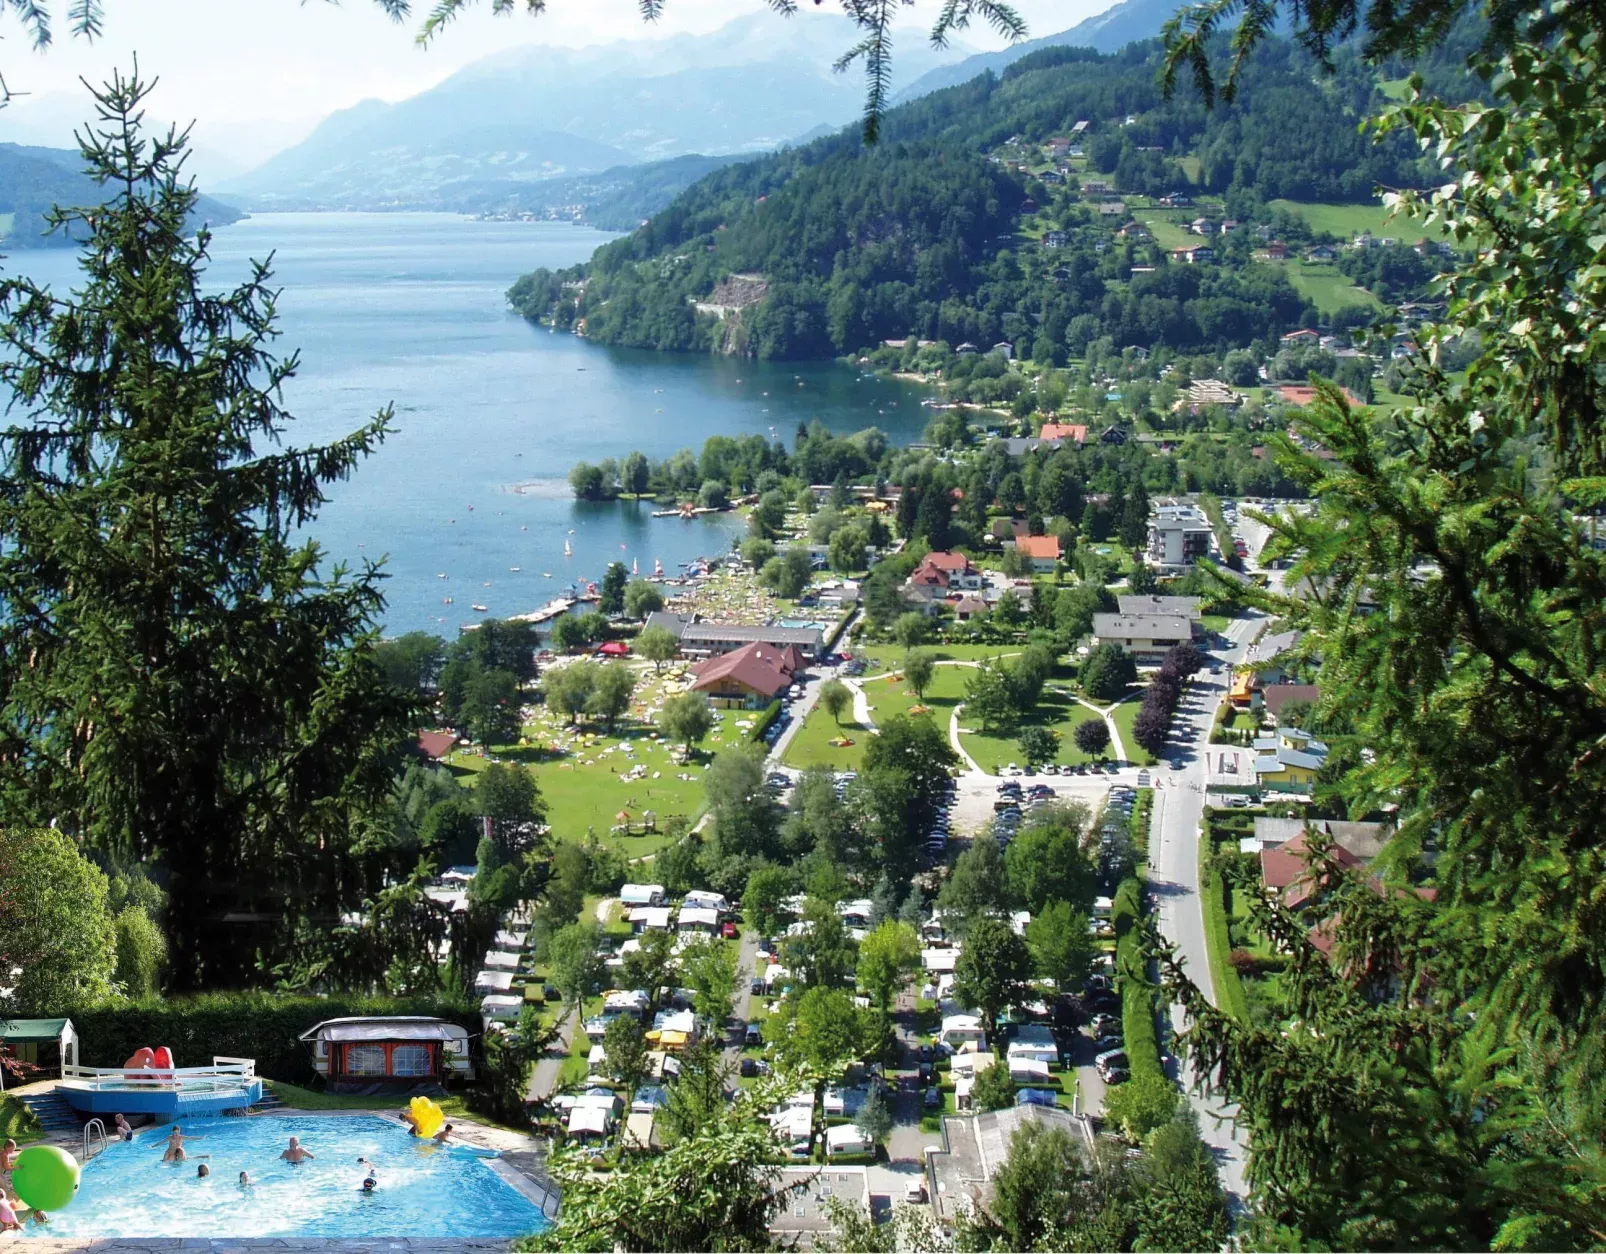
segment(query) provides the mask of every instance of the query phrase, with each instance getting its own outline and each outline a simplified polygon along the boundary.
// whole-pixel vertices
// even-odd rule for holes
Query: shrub
[[[460,1024],[477,1040],[484,1028],[475,1006],[442,998],[393,998],[350,996],[289,996],[260,992],[210,994],[61,1011],[71,1017],[81,1040],[80,1051],[84,1065],[115,1066],[142,1047],[169,1046],[180,1066],[204,1065],[215,1055],[255,1058],[259,1076],[304,1085],[316,1079],[310,1046],[297,1038],[323,1020],[358,1015],[431,1015]]]

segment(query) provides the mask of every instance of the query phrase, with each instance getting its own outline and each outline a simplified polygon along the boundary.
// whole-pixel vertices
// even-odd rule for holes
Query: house
[[[1128,594],[1116,597],[1118,613],[1123,616],[1146,614],[1175,616],[1197,622],[1201,616],[1201,598],[1187,596],[1137,595]]]
[[[1150,563],[1158,567],[1186,570],[1199,558],[1209,556],[1214,534],[1208,519],[1195,505],[1180,504],[1157,504],[1151,507],[1147,545],[1147,556]]]
[[[1127,223],[1120,228],[1117,233],[1118,238],[1139,241],[1149,239],[1151,234],[1148,228],[1141,223],[1133,221]]]
[[[1182,208],[1191,207],[1193,203],[1192,197],[1186,193],[1174,192],[1161,197],[1158,202],[1160,206],[1170,208]]]
[[[945,1117],[941,1144],[926,1151],[928,1171],[937,1184],[931,1200],[939,1224],[953,1225],[976,1204],[985,1206],[991,1202],[993,1182],[1009,1158],[1009,1149],[1017,1131],[1030,1122],[1042,1128],[1063,1128],[1077,1144],[1091,1145],[1093,1132],[1084,1119],[1056,1106],[1027,1104],[992,1112]]]
[[[795,647],[780,651],[766,644],[755,643],[697,664],[691,668],[694,678],[690,689],[705,694],[716,707],[760,710],[787,691],[801,667],[802,659]]]
[[[1087,439],[1087,428],[1085,424],[1071,424],[1051,422],[1045,422],[1039,431],[1039,437],[1044,441],[1070,441],[1079,446],[1085,444]]]
[[[1083,193],[1100,194],[1107,194],[1113,190],[1109,181],[1102,179],[1089,179],[1081,181],[1080,188]]]
[[[1280,721],[1284,709],[1293,704],[1305,704],[1316,705],[1320,699],[1320,687],[1313,684],[1278,683],[1264,687],[1261,691],[1263,707],[1274,724]]]
[[[979,591],[983,586],[983,577],[963,554],[948,552],[927,553],[905,582],[904,587],[906,594],[911,600],[931,602],[945,599],[950,590]]]
[[[1150,356],[1150,351],[1146,346],[1134,346],[1127,350],[1136,361],[1147,361]],[[1153,267],[1133,267],[1133,273],[1144,272],[1153,272]]]
[[[1188,264],[1198,264],[1215,260],[1215,251],[1205,244],[1196,246],[1176,248],[1171,250],[1172,259]]]
[[[1069,235],[1064,230],[1051,230],[1044,233],[1042,240],[1044,247],[1056,249],[1063,248],[1069,243]]]
[[[1280,241],[1271,241],[1265,245],[1264,251],[1268,260],[1285,260],[1288,256],[1288,248],[1286,244]]]
[[[963,342],[954,349],[956,355],[973,355],[978,352],[977,348],[973,343],[967,342]]]
[[[1394,834],[1393,826],[1384,822],[1286,818],[1258,815],[1254,821],[1254,835],[1241,841],[1240,850],[1258,855],[1266,851],[1279,849],[1302,837],[1308,832],[1319,832],[1361,862],[1369,862],[1376,858]]]
[[[1288,347],[1304,345],[1314,346],[1320,343],[1320,333],[1310,329],[1300,329],[1280,336],[1280,341],[1283,346]]]
[[[1226,219],[1219,225],[1219,234],[1225,236],[1233,233],[1240,229],[1241,224],[1238,220],[1232,219]]]
[[[1328,747],[1308,733],[1293,727],[1278,727],[1273,736],[1256,739],[1253,745],[1256,755],[1254,762],[1257,786],[1264,790],[1280,792],[1309,792],[1328,756]]]
[[[1264,634],[1250,646],[1245,659],[1246,665],[1255,672],[1262,684],[1281,684],[1289,678],[1290,673],[1279,660],[1287,657],[1290,664],[1294,661],[1290,656],[1301,640],[1301,633],[1295,630],[1281,632]]]
[[[620,888],[620,900],[623,906],[632,908],[640,906],[658,906],[664,904],[665,892],[663,885],[651,884],[646,885],[627,883]]]
[[[1303,833],[1287,843],[1263,849],[1260,854],[1262,880],[1268,892],[1281,894],[1285,905],[1295,910],[1310,900],[1315,886],[1311,877],[1309,864],[1310,848],[1307,836]],[[1334,860],[1346,869],[1360,868],[1364,861],[1336,843],[1331,850]]]
[[[1261,687],[1259,679],[1252,671],[1239,670],[1234,672],[1227,699],[1233,708],[1239,711],[1250,711],[1258,706]]]
[[[1325,245],[1317,245],[1307,250],[1305,255],[1307,260],[1312,262],[1329,263],[1336,261],[1337,253],[1332,247]]]
[[[1112,424],[1100,432],[1099,439],[1100,444],[1120,446],[1126,443],[1129,435],[1126,430],[1118,425]]]
[[[1071,129],[1072,136],[1084,136],[1088,131],[1090,124],[1089,120],[1078,120]]]
[[[1158,662],[1169,649],[1192,640],[1192,629],[1188,618],[1172,615],[1148,614],[1129,615],[1101,613],[1093,617],[1093,633],[1097,643],[1112,643],[1120,646],[1140,661]]]
[[[455,733],[443,731],[418,732],[416,747],[419,754],[429,761],[439,762],[449,755],[455,747],[457,739]]]
[[[1037,573],[1052,573],[1058,565],[1061,555],[1061,546],[1057,536],[1044,535],[1042,536],[1021,536],[1015,542],[1016,552],[1030,561],[1033,571]]]
[[[1007,361],[1013,359],[1015,350],[1013,344],[1007,341],[999,341],[989,351],[988,356],[1000,356]]]

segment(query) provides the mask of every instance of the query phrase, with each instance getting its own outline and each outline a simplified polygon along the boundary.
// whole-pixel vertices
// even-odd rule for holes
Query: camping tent
[[[59,1048],[59,1068],[78,1065],[78,1037],[70,1018],[0,1019],[0,1042],[11,1056],[24,1061],[35,1061],[39,1045],[54,1044]],[[0,1069],[0,1089],[3,1089],[4,1073]]]

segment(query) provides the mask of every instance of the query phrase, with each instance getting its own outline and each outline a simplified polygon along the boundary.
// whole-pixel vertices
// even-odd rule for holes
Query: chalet
[[[1334,262],[1337,256],[1336,251],[1328,245],[1317,245],[1307,250],[1305,255],[1306,259],[1313,262],[1328,263]]]
[[[1071,129],[1072,136],[1080,136],[1085,135],[1088,131],[1090,124],[1088,120],[1078,120]]]
[[[1188,264],[1197,264],[1215,260],[1215,251],[1207,245],[1199,245],[1190,247],[1182,247],[1171,250],[1172,259]]]
[[[1056,569],[1061,557],[1060,540],[1055,536],[1044,535],[1040,536],[1021,536],[1015,542],[1016,551],[1030,561],[1033,571],[1037,573],[1051,573]]]
[[[1044,247],[1054,249],[1064,248],[1069,242],[1069,235],[1064,230],[1051,230],[1044,233],[1042,241]]]
[[[954,350],[957,355],[975,355],[978,351],[975,345],[969,342],[963,342]]]
[[[989,351],[988,356],[1000,356],[1007,361],[1013,359],[1015,350],[1013,344],[1007,341],[999,341]]]
[[[1085,444],[1087,439],[1087,428],[1085,424],[1044,423],[1038,434],[1043,441],[1070,441],[1079,446]]]
[[[1044,149],[1050,156],[1061,157],[1067,153],[1071,142],[1069,138],[1064,136],[1055,136],[1045,140]]]
[[[1117,233],[1119,238],[1137,241],[1148,240],[1151,236],[1151,231],[1144,225],[1133,220],[1122,226]]]
[[[947,552],[927,553],[905,583],[905,592],[911,599],[930,603],[944,599],[950,591],[980,591],[983,586],[983,577],[963,554]]]
[[[1057,170],[1051,170],[1043,172],[1038,176],[1041,182],[1047,185],[1063,185],[1065,182],[1065,175]]]
[[[1139,345],[1125,350],[1130,353],[1133,359],[1139,361],[1147,361],[1150,356],[1150,351],[1147,347]],[[1132,273],[1153,272],[1153,267],[1132,267]]]
[[[1264,251],[1268,260],[1285,260],[1288,256],[1288,248],[1286,244],[1280,241],[1271,241],[1265,245]]]
[[[704,693],[715,706],[726,708],[761,709],[780,696],[791,686],[797,673],[803,668],[803,658],[795,646],[779,649],[764,643],[753,643],[742,648],[711,658],[692,667],[691,690]]]
[[[1300,329],[1280,336],[1280,343],[1285,346],[1313,346],[1319,344],[1321,336],[1318,331],[1310,329]]]
[[[1215,233],[1212,221],[1204,217],[1200,217],[1193,220],[1189,226],[1191,233],[1202,236],[1208,236]]]
[[[1225,236],[1234,233],[1240,229],[1242,224],[1238,220],[1232,219],[1227,219],[1222,221],[1219,227],[1219,234]]]
[[[1107,180],[1101,179],[1088,179],[1081,182],[1081,191],[1085,194],[1103,195],[1112,192],[1113,188]]]
[[[453,732],[426,731],[418,733],[416,743],[417,752],[428,761],[438,762],[444,759],[455,749],[457,738]]]
[[[1107,445],[1123,445],[1127,442],[1128,434],[1125,429],[1117,425],[1112,424],[1104,429],[1099,436],[1099,443]]]

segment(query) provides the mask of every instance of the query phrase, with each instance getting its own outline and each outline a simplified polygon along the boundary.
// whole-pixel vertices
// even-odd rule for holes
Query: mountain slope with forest
[[[0,244],[9,249],[74,246],[78,238],[66,232],[46,234],[46,216],[54,206],[80,206],[97,204],[105,200],[107,192],[82,172],[83,160],[79,151],[0,143]],[[239,220],[242,214],[205,194],[198,199],[191,224],[225,225]]]
[[[890,112],[878,147],[866,148],[854,130],[715,173],[692,186],[646,225],[569,272],[526,275],[509,294],[516,309],[613,344],[666,349],[708,349],[795,358],[834,356],[907,335],[987,346],[1004,340],[1029,347],[1044,333],[1063,354],[1091,332],[1123,344],[1220,349],[1317,321],[1320,290],[1260,257],[1249,229],[1207,241],[1215,257],[1178,255],[1195,213],[1262,227],[1300,243],[1311,235],[1284,206],[1312,202],[1375,205],[1374,189],[1421,182],[1416,154],[1400,139],[1376,145],[1357,125],[1383,102],[1378,77],[1351,56],[1340,55],[1336,74],[1323,77],[1307,55],[1286,41],[1269,40],[1248,65],[1240,103],[1206,109],[1186,85],[1168,102],[1158,86],[1159,46],[1153,41],[1107,56],[1088,49],[1052,48]],[[1369,298],[1338,276],[1334,282],[1361,307]]]

